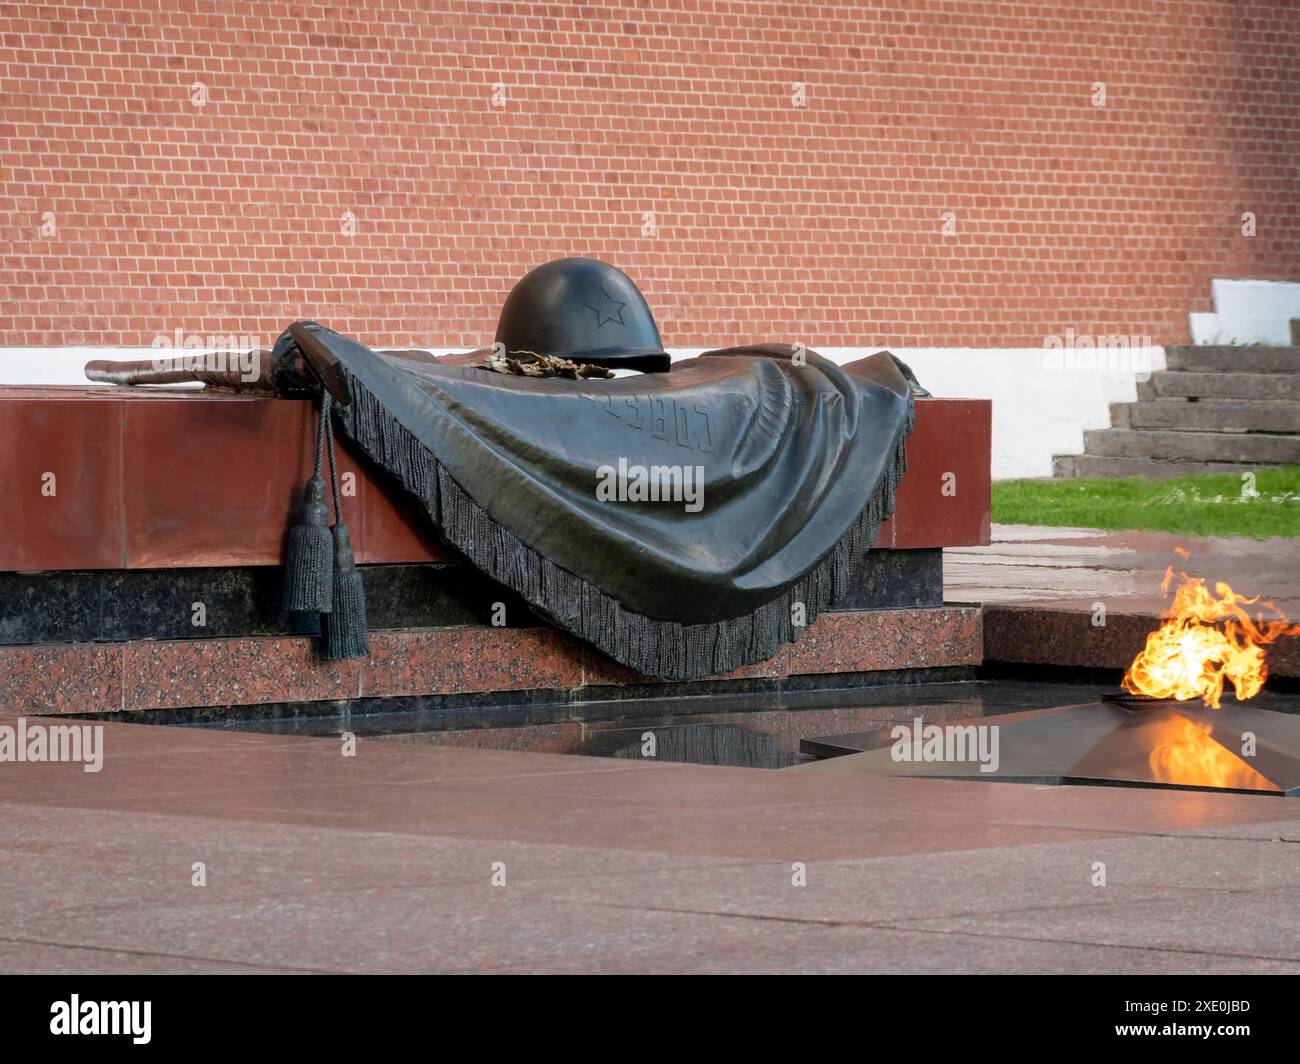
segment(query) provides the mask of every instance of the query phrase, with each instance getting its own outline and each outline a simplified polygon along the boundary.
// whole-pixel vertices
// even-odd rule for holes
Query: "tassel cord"
[[[286,553],[286,573],[282,604],[287,611],[304,614],[327,613],[333,608],[331,595],[333,542],[328,527],[329,514],[322,475],[327,437],[329,395],[326,391],[321,406],[322,412],[317,434],[314,475],[308,481],[297,523],[290,529]]]
[[[328,429],[331,397],[327,390],[322,389],[322,398],[320,412],[320,423],[318,429],[315,456],[314,473],[315,477],[322,477],[324,456],[327,434],[331,437],[330,445],[332,449],[332,435]]]
[[[336,525],[342,521],[340,492],[336,458],[336,447],[331,412],[333,402],[329,392],[325,390],[323,394],[322,409],[322,416],[323,435],[326,441],[330,472],[330,479]],[[317,459],[319,473],[321,459],[319,453]]]
[[[370,653],[363,579],[356,565],[348,529],[343,520],[332,411],[334,402],[327,391],[322,397],[322,416],[329,467],[335,518],[333,529],[334,557],[331,613],[323,616],[321,650],[324,657],[337,660],[368,657]]]

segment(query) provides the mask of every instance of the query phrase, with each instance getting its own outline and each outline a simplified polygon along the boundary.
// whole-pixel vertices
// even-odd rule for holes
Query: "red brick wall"
[[[526,269],[553,256],[588,253],[622,265],[646,291],[669,345],[796,339],[815,344],[1034,345],[1065,330],[1185,339],[1187,311],[1207,309],[1213,275],[1300,280],[1300,6],[1292,0],[1108,0],[780,3],[709,0],[568,4],[376,0],[358,4],[218,3],[205,0],[97,0],[95,4],[0,3],[0,345],[143,344],[174,329],[273,336],[291,319],[310,315],[371,342],[469,346],[489,339],[503,295]],[[1258,235],[1241,236],[1241,212],[1255,212]],[[807,107],[792,107],[793,82],[806,84]],[[1093,82],[1105,83],[1106,106],[1092,106]],[[654,212],[657,234],[642,235],[643,212]],[[206,85],[206,105],[191,103],[192,83]],[[505,83],[505,107],[493,107],[493,83]],[[943,212],[954,211],[956,233],[943,234]],[[342,233],[345,211],[355,216],[355,234]]]

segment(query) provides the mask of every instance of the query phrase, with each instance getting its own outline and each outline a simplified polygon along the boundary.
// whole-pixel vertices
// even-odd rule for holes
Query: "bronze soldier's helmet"
[[[495,340],[505,345],[507,352],[524,351],[567,358],[576,362],[654,372],[668,371],[670,362],[646,300],[631,279],[615,267],[593,259],[576,257],[555,260],[533,269],[516,284],[508,296],[499,319]]]

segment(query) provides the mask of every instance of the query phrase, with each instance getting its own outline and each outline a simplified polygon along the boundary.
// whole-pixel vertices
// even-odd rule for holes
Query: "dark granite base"
[[[283,572],[279,567],[0,573],[0,645],[226,638],[286,634],[313,634],[315,629],[296,625],[279,609]],[[371,629],[384,630],[492,624],[495,603],[504,603],[504,627],[533,627],[540,623],[520,598],[462,562],[363,566]],[[942,604],[942,552],[938,549],[869,551],[854,595],[841,609],[876,609]],[[205,625],[195,625],[195,603],[203,604]]]
[[[873,550],[866,553],[862,570],[848,598],[837,606],[839,611],[939,605],[944,601],[942,548]]]
[[[997,661],[986,661],[976,669],[979,680],[1031,683],[1087,685],[1096,692],[1105,693],[1119,690],[1125,669],[1058,665],[1031,664]],[[1258,703],[1271,695],[1286,696],[1300,694],[1300,677],[1270,674],[1261,693],[1252,702]],[[1225,700],[1232,701],[1231,690],[1225,696]],[[1027,706],[1021,708],[1042,708],[1038,706]]]
[[[315,633],[315,617],[306,628],[280,609],[283,569],[276,567],[12,573],[0,573],[0,645],[123,641],[137,639],[202,639]],[[373,630],[491,624],[494,602],[505,603],[505,627],[533,627],[539,623],[521,598],[462,563],[426,563],[363,567],[370,624]],[[206,614],[204,627],[193,623],[196,602],[202,604]]]
[[[893,669],[843,674],[828,674],[568,689],[536,689],[325,701],[270,702],[261,704],[93,713],[95,722],[118,720],[145,724],[176,725],[285,734],[334,735],[346,730],[359,734],[373,735],[632,719],[664,722],[692,714],[760,711],[777,706],[788,709],[867,704],[879,688],[885,698],[897,697],[898,686],[929,693],[933,685],[941,696],[961,697],[960,685],[975,679],[975,666],[952,666],[917,669]]]

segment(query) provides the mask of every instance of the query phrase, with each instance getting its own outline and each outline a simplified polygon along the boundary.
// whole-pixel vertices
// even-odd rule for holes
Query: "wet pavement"
[[[1169,604],[1159,590],[1168,566],[1210,581],[1227,581],[1239,594],[1264,596],[1290,617],[1300,618],[1300,537],[1261,540],[1183,536],[1154,532],[1106,532],[1094,530],[1015,525],[994,525],[989,546],[947,548],[944,552],[945,599],[950,602],[1047,605],[1089,611],[1098,600],[1106,603],[1110,609],[1157,614]],[[1178,547],[1189,552],[1185,561],[1175,552]]]
[[[1251,611],[1262,617],[1300,620],[1300,537],[1264,540],[1199,538],[1147,532],[1103,532],[1077,529],[995,525],[990,546],[944,550],[945,599],[950,602],[977,602],[983,605],[984,662],[1036,666],[1122,670],[1131,662],[1171,601],[1160,593],[1167,568],[1205,579],[1209,586],[1225,581],[1240,595],[1263,598]],[[1300,634],[1280,637],[1269,650],[1269,671],[1274,677],[1300,679]],[[1185,561],[1176,551],[1187,551]]]
[[[515,971],[542,972],[1300,972],[1300,806],[1287,799],[1197,793],[863,778],[434,745],[358,738],[352,757],[345,740],[108,723],[101,772],[87,773],[78,764],[0,764],[0,969],[7,971],[318,972]]]
[[[690,709],[670,700],[618,705],[616,717],[593,712],[589,718],[515,727],[449,728],[413,727],[384,713],[326,725],[304,720],[293,722],[299,734],[337,734],[345,729],[388,742],[584,755],[751,768],[783,768],[817,759],[805,751],[811,738],[848,733],[872,733],[921,718],[928,722],[969,721],[1023,711],[1094,702],[1119,688],[1105,683],[1032,682],[1000,679],[941,684],[921,684],[850,691],[745,696],[743,708],[737,698],[697,699]],[[1255,708],[1300,715],[1300,695],[1266,690],[1250,703]]]

